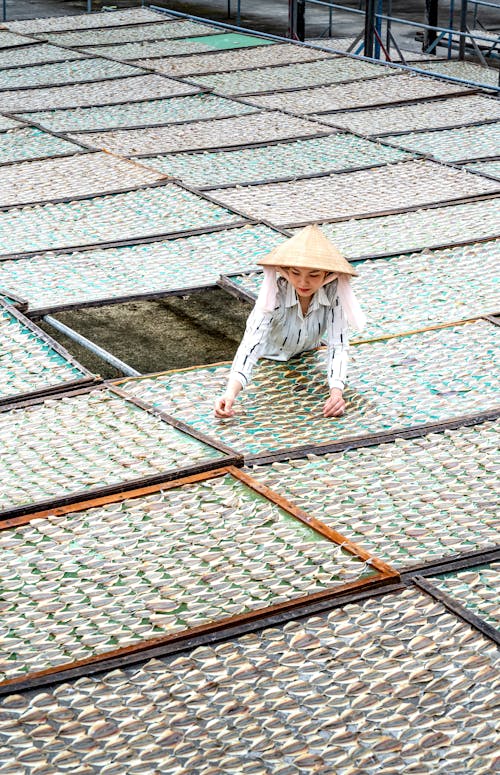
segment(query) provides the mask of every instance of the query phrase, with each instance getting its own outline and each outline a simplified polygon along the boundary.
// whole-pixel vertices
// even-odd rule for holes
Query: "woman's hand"
[[[323,415],[326,417],[335,417],[343,415],[345,411],[346,404],[343,398],[342,390],[338,388],[332,388],[330,391],[330,398],[326,402],[323,408]]]
[[[234,379],[230,379],[228,383],[226,391],[224,395],[215,400],[214,413],[217,418],[228,418],[234,416],[233,404],[236,397],[242,389],[240,382]]]
[[[234,397],[231,397],[225,394],[221,398],[216,399],[214,409],[215,416],[219,418],[226,418],[234,416],[234,411],[232,407],[234,402]]]

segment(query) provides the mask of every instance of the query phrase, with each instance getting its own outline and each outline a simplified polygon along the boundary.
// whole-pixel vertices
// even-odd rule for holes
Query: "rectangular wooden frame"
[[[107,497],[145,487],[152,486],[181,478],[210,472],[223,466],[243,466],[242,455],[216,440],[159,410],[126,393],[116,386],[108,382],[59,393],[49,396],[36,397],[0,405],[0,413],[40,405],[48,397],[55,400],[87,394],[93,391],[108,391],[148,413],[158,417],[168,425],[220,452],[222,457],[179,468],[172,469],[149,476],[126,480],[121,480],[109,485],[52,497],[45,500],[16,506],[0,511],[0,528],[11,525],[11,520],[35,511],[52,511],[56,508],[65,508],[77,503],[91,499]]]
[[[288,601],[264,607],[245,613],[189,628],[182,632],[152,639],[106,652],[81,660],[58,666],[0,683],[0,696],[43,684],[65,681],[77,671],[85,675],[108,669],[111,662],[124,659],[138,661],[144,658],[144,652],[165,647],[181,647],[194,638],[215,635],[220,636],[232,628],[257,623],[273,614],[291,613],[305,605],[321,603],[359,591],[365,593],[386,585],[392,585],[400,581],[400,574],[390,566],[372,555],[334,530],[328,527],[269,488],[230,464],[210,471],[113,495],[30,513],[1,524],[0,529],[11,529],[28,523],[32,520],[44,518],[50,514],[61,515],[71,512],[80,511],[145,495],[164,489],[171,489],[218,477],[229,475],[256,492],[323,537],[371,566],[376,572],[373,576],[308,595],[302,595]]]
[[[103,379],[95,375],[83,366],[60,344],[48,334],[39,328],[18,309],[14,306],[7,303],[0,298],[0,312],[4,312],[13,317],[18,323],[31,331],[38,339],[42,341],[72,366],[76,368],[82,373],[82,377],[41,388],[21,394],[16,394],[0,398],[0,406],[9,405],[38,397],[45,397],[91,384],[98,385]]]

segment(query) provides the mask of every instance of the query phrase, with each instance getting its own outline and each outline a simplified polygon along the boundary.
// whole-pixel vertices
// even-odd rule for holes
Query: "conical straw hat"
[[[297,267],[322,270],[334,273],[341,273],[357,277],[357,273],[351,265],[343,256],[335,246],[330,242],[317,225],[309,225],[277,247],[266,256],[257,261],[258,265],[267,266]]]

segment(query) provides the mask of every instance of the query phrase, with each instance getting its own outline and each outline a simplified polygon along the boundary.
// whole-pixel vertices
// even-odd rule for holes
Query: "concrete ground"
[[[212,290],[182,298],[171,297],[156,301],[132,302],[114,305],[62,312],[53,316],[110,352],[143,374],[232,359],[245,327],[245,322],[251,308],[249,304],[237,300],[220,290]],[[120,376],[117,370],[41,321],[40,326],[61,343],[86,367],[106,378]]]

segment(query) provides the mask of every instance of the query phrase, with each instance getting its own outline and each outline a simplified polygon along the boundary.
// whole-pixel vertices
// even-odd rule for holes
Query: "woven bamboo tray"
[[[430,161],[420,160],[403,162],[376,169],[336,174],[306,180],[213,190],[212,195],[226,206],[236,208],[257,219],[264,219],[281,226],[299,226],[303,224],[325,220],[339,220],[366,215],[389,214],[398,210],[413,209],[428,204],[450,202],[475,195],[498,192],[498,183],[464,171],[434,164]]]
[[[64,156],[82,152],[82,147],[58,137],[47,133],[35,128],[28,127],[16,129],[0,134],[0,164],[51,157]]]
[[[487,423],[431,434],[414,439],[398,439],[390,443],[254,467],[249,471],[259,481],[282,494],[330,526],[342,532],[400,570],[410,567],[496,546],[498,538],[495,523],[496,457],[500,438],[496,422]]]
[[[0,467],[3,487],[0,497],[0,515],[4,520],[34,510],[50,509],[79,501],[91,496],[102,497],[120,491],[209,470],[225,464],[229,458],[227,450],[185,433],[183,425],[171,419],[167,421],[107,388],[86,388],[66,394],[3,407],[0,417],[0,429],[3,445]]]
[[[210,644],[127,668],[126,660],[107,673],[25,694],[14,693],[4,699],[4,745],[7,755],[18,756],[20,741],[30,753],[30,767],[49,768],[54,758],[77,770],[84,751],[90,775],[125,761],[139,772],[155,766],[166,772],[182,768],[194,773],[209,766],[215,770],[252,775],[274,771],[278,775],[315,768],[324,772],[348,772],[354,759],[366,773],[386,770],[446,774],[453,772],[491,771],[495,758],[495,738],[491,723],[493,704],[491,682],[498,673],[497,646],[419,590],[411,589],[369,600],[218,643]],[[40,724],[28,723],[41,718],[48,745],[40,746]],[[113,747],[95,743],[104,734],[113,735]],[[28,775],[29,769],[22,760],[17,772]],[[72,736],[68,740],[66,724],[71,723]]]
[[[0,263],[0,285],[22,292],[30,301],[30,313],[91,304],[100,301],[111,301],[165,294],[215,285],[221,272],[231,269],[239,271],[254,267],[258,258],[270,251],[282,240],[282,236],[266,226],[248,225],[242,228],[236,228],[166,241],[150,242],[133,246],[56,254],[51,253]]]
[[[17,66],[23,66],[41,64],[45,64],[52,62],[75,60],[86,58],[85,54],[75,51],[73,52],[53,45],[42,43],[35,43],[33,40],[33,45],[21,46],[17,48],[2,51],[0,45],[0,68],[13,68]]]
[[[157,14],[144,8],[132,8],[127,10],[115,11],[106,13],[84,14],[39,18],[24,20],[8,21],[4,24],[8,29],[16,32],[29,34],[44,31],[71,30],[109,27],[158,21],[159,18]]]
[[[382,136],[394,132],[411,132],[421,130],[451,128],[500,118],[500,105],[498,101],[482,95],[468,95],[427,101],[363,110],[346,111],[339,113],[317,115],[320,120],[342,128],[368,135]]]
[[[158,98],[194,94],[200,92],[199,88],[160,76],[152,74],[112,79],[105,81],[67,86],[42,87],[31,89],[0,92],[0,110],[7,112],[21,112],[38,110],[119,104]]]
[[[400,256],[378,261],[368,260],[356,263],[356,271],[360,274],[352,282],[358,300],[367,314],[367,324],[360,337],[364,339],[372,339],[475,318],[500,311],[500,290],[496,281],[500,259],[500,239],[459,247]],[[262,282],[262,273],[232,275],[227,279],[243,296],[256,298]],[[16,287],[12,280],[11,287]]]
[[[93,380],[93,376],[53,340],[29,321],[19,312],[0,301],[0,336],[2,343],[2,355],[0,361],[0,404],[27,397],[36,393],[41,394],[78,386]]]
[[[0,70],[0,90],[5,91],[11,89],[26,89],[43,86],[63,84],[81,83],[88,81],[96,81],[137,75],[141,75],[141,70],[127,64],[98,58],[88,58],[66,62],[57,62],[46,64],[40,64]]]
[[[335,56],[328,58],[328,54],[324,52],[325,59],[315,62],[298,63],[259,69],[243,70],[205,76],[193,75],[190,79],[203,86],[223,94],[236,95],[263,93],[293,89],[302,89],[308,87],[341,82],[355,81],[400,74],[397,70],[385,67],[381,65],[354,59]]]
[[[454,572],[433,577],[429,577],[429,581],[440,590],[496,629],[500,631],[500,620],[498,604],[498,587],[500,572],[500,562],[495,562],[484,566]],[[493,459],[490,464],[493,473],[495,466]],[[494,514],[492,514],[491,523],[493,527]]]
[[[95,197],[76,201],[16,208],[0,214],[0,230],[3,255],[12,255],[114,242],[124,244],[137,240],[192,230],[206,230],[242,221],[240,217],[174,184],[168,184],[124,193]]]
[[[491,198],[465,204],[431,207],[405,213],[346,221],[337,223],[325,223],[320,226],[327,236],[350,258],[369,257],[383,255],[396,255],[400,253],[449,245],[455,243],[467,242],[500,235],[498,224],[498,198]]]
[[[150,23],[115,25],[114,27],[104,24],[97,29],[85,29],[45,34],[44,37],[53,43],[71,47],[98,46],[139,41],[185,38],[192,36],[212,35],[220,31],[211,26],[188,21],[165,21],[165,17],[156,16]]]
[[[238,399],[236,416],[225,421],[214,418],[213,407],[215,399],[223,394],[230,371],[230,364],[221,364],[120,381],[120,385],[129,393],[182,419],[189,424],[249,456],[287,454],[295,450],[314,452],[316,448],[342,442],[346,447],[355,439],[366,439],[374,435],[450,421],[455,417],[473,415],[489,410],[498,401],[494,373],[495,350],[498,353],[498,327],[484,321],[375,342],[351,346],[346,395],[347,411],[341,418],[325,419],[321,411],[328,397],[324,351],[312,351],[285,363],[262,359],[255,370],[251,383]],[[192,410],[192,398],[196,394],[196,415]]]
[[[143,156],[164,152],[224,147],[318,135],[330,131],[317,124],[297,117],[288,116],[276,111],[256,113],[232,118],[210,120],[174,127],[170,126],[133,130],[118,130],[100,133],[70,134],[72,139],[86,143],[97,148],[105,148],[112,152],[132,156]]]
[[[384,105],[395,103],[401,103],[454,94],[468,94],[471,90],[459,84],[446,83],[429,77],[400,73],[391,76],[351,83],[304,89],[291,93],[247,97],[248,101],[259,106],[273,109],[290,111],[297,114],[316,114],[342,110],[350,110],[356,107]]]
[[[150,647],[233,622],[287,603],[360,589],[388,576],[390,571],[344,538],[315,520],[308,526],[306,515],[285,506],[277,495],[266,490],[235,469],[223,469],[215,478],[210,473],[176,483],[168,489],[157,487],[108,500],[105,506],[99,500],[60,511],[58,517],[38,518],[0,534],[1,553],[9,558],[4,568],[12,590],[6,597],[16,610],[9,614],[9,635],[17,641],[16,659],[0,672],[0,681],[23,679],[39,672],[73,668],[80,660],[113,657],[123,649]],[[39,573],[35,613],[29,575]],[[56,643],[50,634],[55,615],[62,626]],[[111,565],[114,582],[110,583]]]
[[[232,50],[242,48],[272,45],[272,41],[267,39],[230,33],[224,34],[219,30],[216,35],[210,34],[203,34],[198,37],[186,37],[178,39],[148,40],[99,46],[99,47],[92,46],[82,49],[88,53],[109,57],[121,61],[147,57],[163,57],[194,54],[212,51],[219,48],[222,36],[224,40],[223,49]]]
[[[220,186],[259,182],[269,180],[295,178],[326,172],[356,168],[373,167],[412,158],[407,152],[390,148],[350,134],[339,133],[319,138],[282,143],[256,148],[250,147],[239,150],[162,155],[142,160],[147,166],[171,176],[176,177],[193,186],[208,189]]]
[[[465,165],[465,169],[481,173],[500,180],[500,160],[493,160],[495,161],[472,162]]]
[[[65,132],[86,131],[178,123],[206,119],[212,119],[245,114],[259,111],[259,109],[225,98],[209,94],[140,101],[124,104],[59,110],[41,111],[19,114],[20,118],[29,122],[34,122],[52,131]]]
[[[498,155],[500,144],[500,121],[495,123],[488,123],[478,126],[426,132],[418,132],[401,135],[391,135],[384,137],[385,141],[390,142],[414,152],[424,153],[445,162],[455,162],[484,157],[490,157]]]
[[[236,50],[212,52],[207,54],[198,54],[190,56],[163,56],[159,58],[137,59],[131,63],[139,66],[150,67],[158,71],[177,77],[223,72],[237,69],[266,67],[272,65],[289,64],[293,62],[307,62],[325,58],[325,52],[294,45],[290,43],[276,43],[270,46],[261,46]]]
[[[155,183],[164,176],[160,174],[111,155],[97,152],[61,158],[47,159],[39,161],[26,161],[0,168],[0,205],[14,205],[60,199],[69,199],[80,196],[88,196]]]

